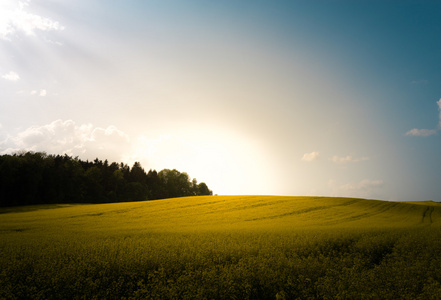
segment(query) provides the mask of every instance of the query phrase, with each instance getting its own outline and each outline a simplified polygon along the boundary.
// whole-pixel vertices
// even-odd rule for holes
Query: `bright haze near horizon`
[[[139,161],[146,170],[176,169],[206,183],[215,194],[304,195],[345,196],[392,200],[441,200],[441,2],[434,1],[128,1],[2,0],[0,4],[0,154],[8,154],[23,150],[44,151],[50,154],[66,154],[92,160],[96,158],[130,164]]]

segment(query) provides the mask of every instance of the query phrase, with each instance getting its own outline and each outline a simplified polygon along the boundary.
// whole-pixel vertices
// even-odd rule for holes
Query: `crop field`
[[[345,198],[262,196],[199,196],[151,201],[104,204],[46,205],[0,209],[0,299],[440,299],[441,293],[441,205],[433,202],[393,202]]]

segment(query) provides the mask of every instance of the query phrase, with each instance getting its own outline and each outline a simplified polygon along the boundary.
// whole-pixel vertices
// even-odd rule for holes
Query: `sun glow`
[[[138,160],[146,170],[151,169],[160,170],[166,168],[186,172],[192,177],[207,183],[214,193],[227,194],[240,194],[244,191],[251,190],[255,191],[261,186],[261,193],[265,192],[261,174],[265,174],[267,168],[263,153],[264,149],[259,142],[222,129],[216,132],[199,130],[160,135],[155,138],[139,137],[131,156],[124,157],[131,164]],[[265,189],[272,188],[266,185]]]

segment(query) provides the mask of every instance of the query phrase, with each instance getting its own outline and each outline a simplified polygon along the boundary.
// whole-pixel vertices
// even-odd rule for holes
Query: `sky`
[[[271,1],[133,0],[115,1],[93,0],[0,0],[0,155],[24,151],[43,151],[49,154],[66,154],[86,160],[98,159],[132,164],[138,160],[146,170],[177,169],[204,183],[218,195],[269,195],[358,197],[396,201],[441,200],[441,8],[440,1]]]

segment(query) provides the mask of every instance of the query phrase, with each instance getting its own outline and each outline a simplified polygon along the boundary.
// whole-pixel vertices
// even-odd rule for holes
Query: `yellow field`
[[[275,299],[277,294],[280,299],[313,298],[395,298],[398,292],[401,298],[425,298],[441,294],[441,261],[438,254],[441,244],[441,205],[432,202],[410,203],[344,198],[259,196],[203,196],[128,203],[71,205],[48,205],[0,209],[0,299],[31,298],[52,299],[67,298],[196,299]]]
[[[0,214],[0,224],[2,232],[11,230],[36,232],[49,229],[54,233],[68,231],[98,231],[105,230],[106,234],[110,232],[168,232],[247,229],[274,230],[313,228],[329,229],[329,227],[346,227],[381,228],[402,227],[426,225],[440,226],[441,205],[433,202],[393,202],[347,198],[306,197],[258,196],[201,196],[140,202],[76,205],[48,205],[20,208],[18,213]]]

